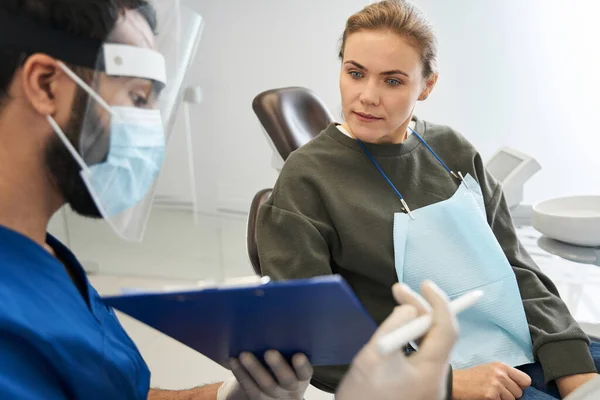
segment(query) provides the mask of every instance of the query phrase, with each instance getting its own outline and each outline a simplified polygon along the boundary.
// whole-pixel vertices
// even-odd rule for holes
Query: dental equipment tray
[[[313,365],[332,365],[349,364],[357,353],[368,341],[377,327],[347,283],[339,275],[308,279],[196,290],[192,291],[149,293],[132,293],[115,296],[104,297],[104,303],[154,328],[225,366],[230,358],[239,356],[241,352],[251,352],[261,360],[265,351],[271,349],[279,350],[288,361],[297,352],[306,354]]]

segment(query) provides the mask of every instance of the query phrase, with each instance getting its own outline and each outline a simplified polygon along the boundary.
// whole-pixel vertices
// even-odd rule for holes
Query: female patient
[[[368,6],[348,20],[342,40],[340,84],[344,123],[330,125],[318,137],[288,157],[270,200],[261,208],[257,232],[262,273],[276,279],[291,279],[338,273],[347,280],[374,319],[380,324],[396,306],[389,289],[398,280],[417,290],[421,281],[432,278],[451,298],[478,287],[486,292],[486,299],[460,317],[461,335],[451,359],[453,368],[452,391],[454,399],[560,399],[596,376],[600,355],[600,346],[592,345],[568,311],[551,281],[542,274],[518,241],[500,184],[487,172],[476,149],[454,129],[420,120],[413,113],[416,103],[427,99],[437,83],[437,40],[429,23],[415,6],[402,0],[387,0]],[[316,368],[313,384],[328,391],[334,391],[347,367],[342,366]]]

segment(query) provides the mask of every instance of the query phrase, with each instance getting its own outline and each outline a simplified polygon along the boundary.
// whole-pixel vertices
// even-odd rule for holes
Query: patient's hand
[[[452,398],[455,400],[515,400],[520,398],[523,394],[523,390],[531,385],[531,379],[528,375],[517,369],[513,368],[501,363],[490,363],[463,370],[454,371],[453,382],[453,391]]]

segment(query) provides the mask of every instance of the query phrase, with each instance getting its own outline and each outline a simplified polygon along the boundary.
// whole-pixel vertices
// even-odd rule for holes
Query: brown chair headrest
[[[261,275],[260,263],[259,258],[257,245],[256,232],[258,213],[260,206],[268,200],[273,190],[271,189],[263,189],[256,194],[252,201],[249,214],[247,228],[247,248],[250,261],[257,275]]]
[[[285,162],[291,152],[296,150],[314,138],[331,123],[334,119],[324,102],[313,92],[308,89],[300,87],[289,87],[270,90],[257,95],[253,101],[253,110],[281,156]]]

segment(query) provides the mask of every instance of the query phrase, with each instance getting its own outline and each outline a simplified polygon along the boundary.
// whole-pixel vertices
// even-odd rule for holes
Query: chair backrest
[[[248,220],[247,229],[247,249],[250,261],[256,274],[261,275],[260,263],[259,259],[256,236],[256,231],[258,212],[260,206],[268,200],[272,192],[272,189],[263,189],[256,194],[251,204]]]
[[[302,146],[315,137],[331,123],[334,119],[324,102],[313,92],[308,89],[300,87],[288,87],[265,91],[256,96],[252,104],[253,110],[284,161],[288,158],[289,154]]]

